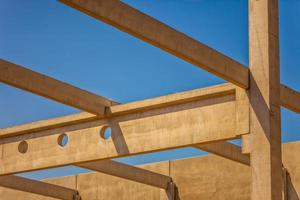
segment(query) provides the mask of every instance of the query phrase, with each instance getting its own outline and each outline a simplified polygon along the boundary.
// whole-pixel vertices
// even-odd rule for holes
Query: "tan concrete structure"
[[[237,94],[242,90],[236,90],[234,85],[223,85],[215,87],[201,89],[133,103],[111,106],[111,115],[107,118],[78,124],[69,126],[1,139],[2,147],[2,156],[1,160],[3,164],[0,167],[0,174],[8,174],[51,167],[85,162],[108,158],[114,158],[122,156],[143,153],[216,141],[232,139],[238,139],[241,135],[249,133],[249,107],[245,92],[244,95]],[[62,134],[66,134],[70,141],[66,147],[62,148],[57,144],[58,137]],[[111,127],[112,131],[112,137],[107,140],[101,138],[100,132],[107,127]],[[22,154],[18,150],[21,141],[27,141],[29,147],[27,152]],[[42,150],[47,148],[47,152]],[[19,160],[18,164],[14,160]]]
[[[159,163],[142,166],[142,168],[172,177],[178,188],[178,193],[181,200],[215,199],[216,200],[249,200],[251,195],[251,171],[249,166],[216,156],[209,155],[196,158],[191,158],[180,160]],[[75,189],[81,194],[82,200],[100,200],[104,199],[108,200],[121,199],[125,200],[129,199],[136,200],[163,200],[167,199],[166,192],[162,189],[157,188],[115,177],[101,173],[89,173],[47,180],[47,182]],[[300,150],[300,142],[283,144],[283,163],[289,173],[287,180],[289,190],[287,190],[287,200],[298,200],[300,193],[300,172],[299,168],[300,160],[298,153]],[[4,199],[29,200],[30,199],[51,199],[41,197],[43,196],[2,188],[0,188],[0,196]]]
[[[300,147],[296,142],[284,146],[282,155],[281,134],[281,122],[280,105],[300,114],[300,93],[280,83],[278,20],[278,0],[249,0],[249,40],[250,64],[249,68],[155,19],[117,0],[60,0],[65,4],[134,36],[198,67],[202,68],[230,82],[226,84],[124,104],[120,104],[108,99],[1,59],[0,64],[0,81],[10,85],[82,110],[82,113],[0,129],[0,185],[8,188],[66,200],[86,199],[234,199],[271,200],[298,199],[299,184],[297,166],[300,162],[296,152]],[[192,146],[206,151],[221,157],[209,156],[199,158],[174,161],[147,166],[143,169],[118,163],[109,159],[176,148]],[[66,165],[75,165],[99,172],[98,174],[86,174],[51,180],[47,183],[17,177],[13,174]],[[6,199],[40,199],[42,197],[2,188],[0,197]],[[225,140],[242,138],[243,143],[242,147],[231,144]],[[104,138],[104,133],[109,127],[113,130],[110,138]],[[69,141],[67,145],[61,145],[63,137],[68,137]],[[129,179],[133,183],[119,178]]]
[[[252,199],[263,199],[282,200],[281,192],[282,184],[282,177],[281,173],[282,169],[281,150],[281,120],[280,97],[280,78],[279,55],[279,45],[278,36],[279,32],[278,15],[278,1],[268,0],[256,1],[258,0],[249,0],[249,59],[250,81],[249,95],[250,97],[250,142],[251,147],[250,154],[252,181]]]

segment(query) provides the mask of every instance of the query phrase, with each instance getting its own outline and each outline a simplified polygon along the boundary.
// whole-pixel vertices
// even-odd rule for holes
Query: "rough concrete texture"
[[[218,200],[246,200],[250,199],[250,186],[251,180],[250,167],[216,156],[209,155],[200,157],[152,164],[142,167],[150,170],[171,176],[178,187],[179,196],[181,200],[211,199]],[[167,196],[164,190],[122,179],[99,173],[91,173],[46,180],[49,182],[72,188],[77,188],[79,191],[83,200],[129,200],[166,200]],[[294,142],[283,145],[283,159],[284,165],[287,169],[290,175],[287,179],[291,180],[288,184],[288,200],[298,200],[300,192],[300,157],[298,153],[300,150],[300,142]],[[54,198],[47,198],[37,195],[4,188],[0,188],[0,199],[7,200],[13,199],[16,200],[46,200]]]

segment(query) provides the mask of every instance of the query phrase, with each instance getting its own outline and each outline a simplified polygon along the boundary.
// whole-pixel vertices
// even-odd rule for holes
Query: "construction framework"
[[[278,0],[249,0],[249,67],[244,66],[236,61],[118,0],[60,0],[65,4],[163,50],[173,55],[228,81],[229,83],[125,104],[121,104],[100,96],[4,60],[0,60],[0,81],[4,83],[84,111],[80,113],[18,126],[0,129],[0,148],[2,153],[0,157],[0,186],[66,200],[80,199],[80,193],[76,190],[40,181],[36,181],[16,176],[13,174],[68,165],[73,165],[142,183],[166,190],[169,199],[177,199],[176,186],[171,177],[144,169],[119,163],[111,160],[115,158],[189,146],[195,147],[216,155],[250,166],[251,170],[251,200],[284,200],[283,189],[286,185],[283,176],[281,141],[281,106],[300,114],[300,93],[280,83],[278,32]],[[233,139],[242,139],[242,147],[226,142]],[[62,147],[61,142],[63,137],[69,137],[68,146]],[[110,138],[104,137],[104,133],[109,127],[113,131]]]

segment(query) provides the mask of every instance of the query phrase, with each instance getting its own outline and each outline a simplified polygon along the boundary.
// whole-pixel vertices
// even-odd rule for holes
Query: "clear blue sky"
[[[0,0],[0,57],[39,72],[43,73],[122,103],[218,84],[224,81],[198,68],[109,26],[93,19],[54,0]],[[183,32],[217,50],[248,66],[248,16],[247,0],[126,0],[125,2]],[[77,110],[43,98],[0,84],[0,128],[79,112]],[[280,15],[281,81],[300,92],[300,22],[300,0],[280,0]],[[199,151],[191,148],[187,148],[174,151],[120,160],[132,164],[137,164],[159,160],[172,159],[203,154]],[[283,109],[282,114],[282,125],[283,141],[300,140],[300,115]],[[64,169],[30,173],[29,177],[40,178],[69,173],[76,173],[78,169]]]

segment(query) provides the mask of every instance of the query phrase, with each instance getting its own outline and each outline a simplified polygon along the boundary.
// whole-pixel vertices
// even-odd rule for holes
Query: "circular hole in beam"
[[[58,145],[62,147],[65,147],[67,144],[69,139],[67,135],[64,133],[60,135],[59,134],[57,141]]]
[[[112,131],[111,127],[108,126],[104,126],[100,131],[100,135],[102,139],[107,140],[111,137]]]
[[[18,151],[23,154],[25,154],[28,150],[28,143],[25,141],[23,141],[19,143],[18,147]]]

